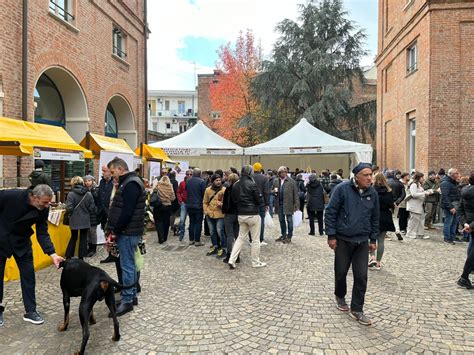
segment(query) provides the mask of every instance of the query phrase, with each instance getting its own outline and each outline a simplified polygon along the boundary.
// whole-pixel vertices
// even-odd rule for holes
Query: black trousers
[[[87,256],[87,249],[88,233],[89,229],[82,229],[78,230],[71,230],[71,238],[66,249],[66,253],[65,254],[66,258],[73,258],[75,251],[76,243],[79,236],[79,247],[78,254],[79,258],[83,258]]]
[[[467,250],[470,251],[470,252],[467,257],[464,267],[463,272],[461,276],[466,279],[468,279],[470,274],[473,269],[474,271],[474,247],[470,249]],[[471,235],[471,239],[474,238],[474,232],[472,232]]]
[[[160,244],[167,241],[170,225],[171,206],[166,206],[162,205],[161,207],[155,208],[153,212],[155,223],[156,228],[158,236],[158,241]]]
[[[346,297],[347,291],[347,283],[346,279],[348,271],[351,265],[354,279],[351,303],[351,310],[357,312],[362,312],[364,304],[368,275],[368,258],[369,254],[368,249],[368,242],[356,243],[348,242],[338,239],[337,242],[337,247],[335,251],[335,295],[340,298]]]
[[[409,210],[408,212],[406,208],[399,208],[399,223],[400,231],[407,231],[407,228],[409,216]]]
[[[315,211],[307,210],[307,211],[309,218],[310,232],[311,234],[315,234],[315,219],[317,218],[319,234],[321,237],[324,233],[323,216],[323,211]]]
[[[13,256],[18,266],[20,272],[21,284],[22,296],[25,309],[26,312],[32,312],[36,311],[35,284],[35,276],[33,260],[33,254],[31,249],[26,253],[20,257],[14,254]],[[4,272],[7,258],[0,256],[0,305],[3,301],[4,279]]]

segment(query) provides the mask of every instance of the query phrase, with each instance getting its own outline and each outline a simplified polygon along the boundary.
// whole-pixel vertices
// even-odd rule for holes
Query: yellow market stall
[[[166,163],[174,165],[176,162],[170,159],[164,150],[160,148],[151,146],[143,143],[141,143],[139,147],[136,148],[134,152],[141,157],[144,165],[144,169],[147,173],[148,179],[150,179],[152,175],[150,171],[151,167],[151,163],[155,162]],[[161,169],[161,164],[160,166]]]
[[[84,160],[84,158],[92,158],[92,152],[78,145],[67,133],[63,128],[59,127],[0,117],[0,155],[32,156],[36,159],[58,160],[62,162],[74,160],[79,161]],[[70,237],[70,231],[69,227],[62,224],[62,210],[50,211],[50,216],[48,224],[49,233],[57,254],[64,255],[65,250]],[[43,268],[51,264],[51,258],[44,254],[36,239],[35,233],[31,238],[33,247],[34,263],[35,270]],[[5,269],[4,280],[14,280],[19,278],[19,272],[14,258],[8,258]],[[62,181],[61,190],[61,198],[64,198],[64,181]]]

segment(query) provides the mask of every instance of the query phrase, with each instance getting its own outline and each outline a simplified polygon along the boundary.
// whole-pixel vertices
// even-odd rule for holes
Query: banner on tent
[[[185,148],[163,148],[163,149],[167,154],[169,156],[198,156],[200,155],[200,151],[199,149]]]
[[[235,155],[236,153],[236,149],[207,149],[206,151],[208,155]]]
[[[302,154],[321,153],[322,151],[322,147],[289,147],[289,150],[291,154]]]

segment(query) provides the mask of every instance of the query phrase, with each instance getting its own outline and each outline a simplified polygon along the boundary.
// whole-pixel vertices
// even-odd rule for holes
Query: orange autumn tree
[[[256,101],[252,98],[250,88],[251,82],[260,67],[262,59],[262,54],[261,46],[255,44],[254,35],[250,29],[244,35],[241,31],[233,48],[230,42],[218,50],[219,57],[217,67],[219,71],[219,75],[215,81],[211,83],[210,90],[210,98],[212,110],[219,112],[220,118],[216,119],[211,122],[211,127],[219,134],[227,139],[229,139],[240,145],[245,146],[253,145],[258,142],[258,135],[252,127],[251,122],[257,117],[258,109]]]

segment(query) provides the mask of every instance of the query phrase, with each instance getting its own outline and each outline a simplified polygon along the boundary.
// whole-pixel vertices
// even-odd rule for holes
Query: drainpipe
[[[23,0],[22,17],[22,120],[27,121],[28,117],[28,0]],[[21,158],[17,156],[17,186],[20,187],[21,185]]]
[[[145,144],[149,143],[148,142],[148,82],[147,75],[148,71],[147,50],[148,28],[147,17],[147,0],[144,0],[144,93],[145,115],[145,136],[144,134]]]

